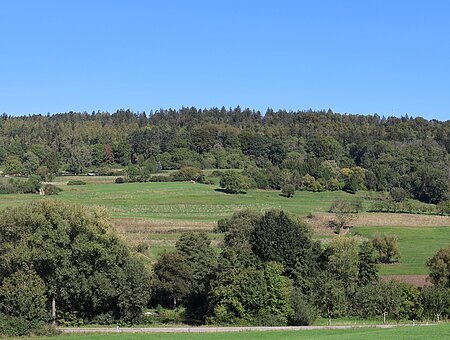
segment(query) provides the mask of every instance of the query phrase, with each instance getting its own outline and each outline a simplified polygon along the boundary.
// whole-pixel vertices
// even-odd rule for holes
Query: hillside
[[[350,192],[370,190],[384,191],[401,187],[411,196],[424,202],[437,203],[445,200],[448,191],[450,139],[450,122],[430,121],[421,118],[345,115],[322,111],[276,112],[270,109],[263,115],[257,111],[237,107],[233,109],[217,108],[207,109],[185,108],[178,110],[162,110],[148,114],[121,110],[114,113],[100,112],[90,114],[72,112],[48,116],[11,117],[4,114],[0,119],[0,163],[5,173],[26,175],[37,174],[44,177],[61,172],[77,173],[96,172],[102,174],[122,174],[116,169],[122,169],[126,173],[150,173],[190,166],[205,169],[244,169],[251,186],[262,189],[279,189],[288,182],[296,188],[309,191],[344,190]]]

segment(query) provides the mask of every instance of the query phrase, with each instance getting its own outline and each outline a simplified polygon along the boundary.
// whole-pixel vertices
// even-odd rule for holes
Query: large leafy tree
[[[450,246],[445,247],[441,249],[431,258],[427,261],[427,265],[429,268],[430,272],[429,276],[432,283],[438,286],[450,288]]]
[[[421,165],[412,176],[412,193],[414,197],[420,200],[431,203],[438,203],[443,200],[448,192],[449,186],[448,170],[443,164],[439,167],[429,164],[425,165]]]
[[[254,229],[251,234],[250,241],[253,253],[260,258],[263,262],[275,261],[283,265],[285,274],[292,278],[299,285],[304,285],[313,274],[316,268],[318,255],[318,245],[312,240],[310,231],[308,227],[302,223],[288,216],[285,212],[273,210],[265,213],[256,224]]]
[[[117,317],[133,320],[139,316],[150,295],[150,277],[143,263],[132,255],[129,249],[112,231],[103,212],[51,201],[38,201],[22,207],[7,209],[0,213],[0,280],[9,277],[18,271],[30,268],[35,271],[45,285],[45,296],[61,311],[77,311],[82,317],[89,318],[102,313],[109,313]],[[135,292],[134,296],[129,295],[130,290]]]
[[[356,287],[358,277],[359,247],[355,239],[343,237],[337,237],[332,240],[327,250],[329,252],[327,268],[328,272],[332,274],[336,280],[338,280],[342,285],[347,294],[352,293]]]
[[[154,298],[157,301],[176,308],[179,301],[186,298],[191,291],[192,277],[192,269],[181,254],[177,252],[163,252],[153,268],[155,275],[153,285],[155,291]]]
[[[282,275],[283,269],[281,265],[274,262],[270,262],[263,264],[259,267],[245,265],[247,261],[236,263],[236,256],[240,256],[233,251],[225,253],[221,261],[229,263],[230,259],[237,264],[236,268],[232,265],[224,264],[218,276],[214,282],[210,297],[210,321],[214,323],[225,324],[245,323],[267,325],[286,325],[288,318],[294,313],[290,304],[291,285],[289,280]],[[227,258],[230,254],[232,258]]]
[[[399,320],[403,318],[408,318],[412,319],[417,317],[417,305],[420,297],[418,289],[408,284],[394,281],[386,282],[382,281],[374,285],[367,285],[359,288],[354,297],[355,310],[360,316],[365,317],[383,316],[384,320],[391,319]]]
[[[375,253],[375,249],[370,241],[364,241],[360,246],[358,260],[358,276],[357,281],[359,286],[363,286],[369,284],[375,283],[379,280],[378,273],[378,269],[377,265],[378,263],[378,259]]]
[[[216,254],[211,245],[211,241],[205,232],[195,233],[184,233],[177,242],[176,245],[177,250],[191,268],[192,274],[192,281],[191,286],[193,294],[206,294],[209,287],[209,282],[212,276],[216,266]]]
[[[226,233],[224,237],[224,246],[230,248],[238,249],[242,249],[246,251],[251,252],[250,237],[254,229],[256,224],[261,217],[261,214],[257,212],[249,210],[243,210],[235,213],[229,218],[218,222],[218,229]]]
[[[154,299],[159,302],[176,307],[181,299],[187,307],[189,312],[198,317],[202,317],[206,312],[206,302],[210,288],[210,283],[213,277],[217,262],[215,250],[211,247],[211,242],[206,233],[202,232],[198,233],[189,232],[182,235],[176,244],[176,251],[162,254],[154,266],[155,276],[154,284],[155,290],[155,294]]]
[[[321,272],[315,279],[315,288],[312,295],[315,303],[321,311],[323,316],[329,318],[329,324],[331,324],[331,319],[337,317],[344,315],[347,313],[349,306],[349,301],[348,301],[345,288],[342,284],[342,282],[326,272]]]
[[[450,288],[448,288],[437,286],[424,287],[421,293],[421,299],[423,307],[424,312],[424,316],[429,317],[438,321],[442,318],[442,319],[450,317]]]
[[[7,156],[4,162],[5,170],[6,174],[20,174],[25,172],[26,170],[20,159],[16,156]]]
[[[217,141],[218,128],[213,125],[205,125],[199,126],[194,128],[191,132],[191,138],[192,148],[196,151],[201,154],[210,150],[214,145]]]
[[[398,262],[401,257],[400,249],[398,243],[398,239],[396,235],[385,235],[383,236],[376,236],[372,241],[374,248],[378,251],[379,255],[379,261],[383,263],[389,263]]]
[[[198,233],[189,232],[182,235],[175,245],[178,252],[183,258],[188,267],[190,267],[191,275],[189,284],[190,290],[188,294],[188,301],[187,305],[189,312],[199,317],[203,317],[206,312],[206,303],[210,290],[210,286],[217,264],[217,258],[215,250],[211,247],[211,242],[206,233],[202,232]]]

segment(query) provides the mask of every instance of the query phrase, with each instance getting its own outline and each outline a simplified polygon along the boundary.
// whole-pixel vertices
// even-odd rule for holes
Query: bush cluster
[[[41,182],[39,177],[35,176],[31,176],[27,179],[17,179],[13,178],[3,179],[0,178],[0,194],[26,193],[39,193],[39,189],[41,188]]]
[[[81,180],[69,180],[67,183],[68,186],[86,185],[87,183]]]
[[[398,201],[387,199],[383,200],[374,201],[366,211],[373,212],[401,213],[417,214],[438,215],[450,215],[450,200],[443,201],[437,205],[426,204],[419,202],[415,202],[410,200],[402,201]]]

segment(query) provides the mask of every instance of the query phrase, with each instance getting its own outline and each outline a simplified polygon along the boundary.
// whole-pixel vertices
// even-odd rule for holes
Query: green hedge
[[[19,317],[7,316],[0,313],[0,336],[15,337],[32,336],[30,335],[43,336],[47,336],[56,335],[57,333],[56,329],[50,325],[42,321],[33,320],[33,321],[26,320],[25,318]]]

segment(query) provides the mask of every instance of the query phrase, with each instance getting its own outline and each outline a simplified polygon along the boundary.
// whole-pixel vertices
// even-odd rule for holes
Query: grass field
[[[216,190],[217,186],[180,182],[172,182],[168,183],[154,183],[96,184],[92,183],[81,186],[74,186],[60,185],[65,190],[52,198],[71,203],[105,206],[110,212],[112,218],[138,218],[162,220],[212,221],[228,216],[237,210],[250,209],[261,211],[273,208],[282,209],[299,214],[305,214],[318,211],[323,212],[327,211],[334,200],[339,197],[352,199],[356,196],[340,192],[325,192],[321,193],[303,192],[297,194],[294,198],[288,199],[281,196],[279,191],[249,190],[246,194],[230,195]],[[0,195],[0,207],[11,206],[35,199],[47,199],[34,195],[22,195]]]
[[[80,335],[76,334],[70,335],[61,335],[56,339],[81,340],[91,340],[115,339],[124,338],[134,340],[154,340],[201,340],[205,339],[212,340],[242,339],[249,340],[256,339],[260,340],[269,339],[367,339],[379,339],[383,338],[390,339],[446,339],[450,334],[450,324],[441,324],[441,325],[407,327],[400,327],[387,329],[369,328],[346,329],[340,330],[313,330],[291,331],[242,332],[236,333],[166,333],[144,334],[98,334]]]

